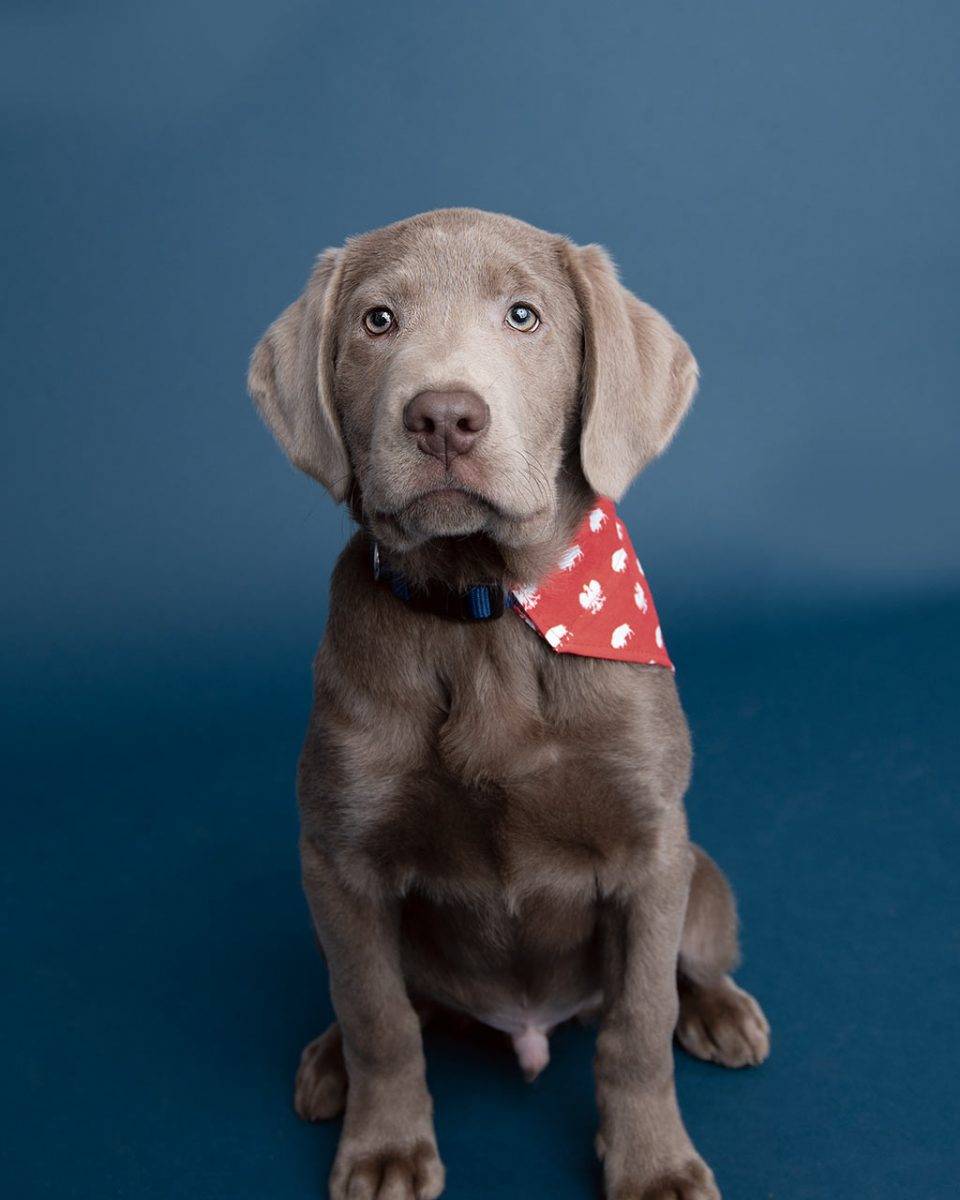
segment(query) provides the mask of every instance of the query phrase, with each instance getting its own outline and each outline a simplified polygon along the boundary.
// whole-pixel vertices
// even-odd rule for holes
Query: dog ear
[[[350,487],[351,470],[333,401],[333,366],[335,346],[334,314],[344,252],[332,248],[319,257],[303,294],[271,325],[253,352],[247,379],[249,393],[282,448],[297,467],[323,484],[337,502],[343,500]]]
[[[581,387],[582,394],[580,451],[583,474],[596,493],[618,500],[641,469],[666,448],[693,398],[698,378],[697,364],[687,345],[665,318],[621,285],[614,265],[602,246],[579,247],[564,241],[562,250],[582,315],[584,347]]]

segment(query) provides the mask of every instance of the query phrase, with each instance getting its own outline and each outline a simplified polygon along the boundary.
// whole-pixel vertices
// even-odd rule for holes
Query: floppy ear
[[[614,264],[601,246],[580,247],[564,241],[562,248],[583,319],[584,347],[580,452],[583,472],[594,491],[618,501],[639,471],[665,449],[693,399],[698,377],[698,367],[687,345],[665,318],[620,285]]]
[[[247,379],[248,390],[274,436],[296,466],[323,484],[337,501],[343,500],[349,490],[351,470],[333,401],[334,313],[341,271],[342,250],[327,250],[318,260],[303,295],[280,315],[254,349]]]

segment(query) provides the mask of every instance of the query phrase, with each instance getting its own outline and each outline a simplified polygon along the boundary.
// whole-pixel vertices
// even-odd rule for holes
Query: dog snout
[[[403,423],[406,430],[415,437],[418,448],[424,453],[437,458],[448,468],[452,459],[470,451],[489,422],[489,409],[481,397],[470,391],[426,391],[420,393],[407,403],[403,412]]]

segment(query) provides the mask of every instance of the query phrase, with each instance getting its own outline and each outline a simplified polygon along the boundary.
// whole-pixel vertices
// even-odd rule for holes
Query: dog
[[[717,1200],[715,1177],[691,1144],[678,1110],[673,1075],[672,1038],[697,1057],[734,1067],[761,1063],[769,1050],[769,1028],[759,1005],[730,978],[738,959],[737,914],[729,885],[711,858],[689,841],[683,801],[690,774],[690,740],[672,672],[661,662],[616,661],[634,626],[621,623],[607,655],[564,653],[567,625],[538,632],[530,603],[544,580],[580,569],[577,529],[609,528],[606,516],[640,470],[666,447],[693,399],[699,373],[690,349],[664,318],[624,288],[607,253],[501,215],[453,208],[423,214],[358,237],[320,255],[303,294],[271,326],[253,352],[247,385],[263,417],[292,462],[347,505],[359,528],[334,568],[327,629],[314,663],[314,702],[298,769],[302,880],[325,961],[337,1023],[304,1048],[295,1083],[295,1111],[309,1122],[345,1116],[329,1187],[332,1200],[434,1200],[445,1186],[424,1069],[421,1023],[439,1006],[508,1032],[528,1078],[547,1065],[549,1030],[573,1016],[596,1014],[597,1153],[610,1200]],[[637,576],[634,625],[647,613],[648,595]],[[528,619],[498,614],[515,594]],[[465,599],[485,610],[472,620]],[[599,599],[591,588],[584,621]]]

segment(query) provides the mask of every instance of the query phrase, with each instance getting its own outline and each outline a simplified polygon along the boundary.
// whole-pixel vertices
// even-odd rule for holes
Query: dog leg
[[[600,1127],[596,1146],[603,1160],[607,1200],[720,1200],[712,1173],[694,1149],[682,1122],[675,1095],[672,1038],[678,1014],[676,967],[693,860],[682,831],[662,835],[674,844],[658,846],[655,863],[647,864],[631,893],[607,897],[602,903],[604,1006],[597,1042],[596,1074]]]
[[[729,1067],[757,1066],[768,1056],[770,1045],[770,1027],[758,1003],[734,983],[730,973],[739,960],[736,910],[733,895],[723,874],[705,852],[694,845],[695,863],[679,956],[678,981],[680,1012],[676,1032],[677,1040],[691,1055]]]
[[[444,1173],[437,1151],[432,1116],[432,1103],[427,1089],[420,1022],[406,990],[401,967],[398,906],[388,900],[363,893],[346,884],[318,840],[305,836],[301,842],[303,881],[314,924],[328,963],[331,995],[339,1027],[326,1033],[308,1061],[328,1065],[336,1062],[335,1041],[340,1037],[347,1080],[344,1123],[330,1182],[330,1200],[434,1200],[443,1191]]]

